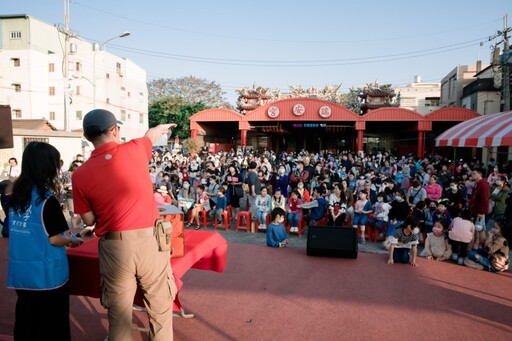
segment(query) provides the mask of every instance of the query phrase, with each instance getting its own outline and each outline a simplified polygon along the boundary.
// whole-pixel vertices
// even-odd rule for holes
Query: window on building
[[[76,120],[82,120],[82,112],[83,111],[80,110],[76,111]]]
[[[49,63],[49,72],[55,72],[55,64],[53,63]]]
[[[10,39],[14,40],[18,40],[22,38],[22,36],[21,31],[11,31],[10,34]]]
[[[121,87],[121,91],[125,91],[127,89],[125,87]]]
[[[128,120],[132,119],[131,118],[131,114],[129,112],[128,114]]]
[[[76,71],[80,71],[81,69],[81,64],[80,62],[76,62],[75,65],[75,69]]]
[[[106,73],[106,79],[110,79],[110,74],[108,73]]]
[[[15,84],[12,84],[15,90],[15,92],[21,92],[21,85],[19,84],[13,83]]]
[[[49,112],[49,120],[55,120],[55,113],[56,112],[53,111]]]
[[[106,103],[109,104],[110,104],[110,98],[106,98]]]
[[[29,143],[32,142],[40,142],[49,143],[49,138],[41,137],[25,137],[23,140],[23,144],[25,149]]]
[[[22,113],[21,109],[13,109],[13,113],[15,118],[22,118]]]
[[[126,110],[122,109],[121,112],[121,121],[126,121]]]
[[[139,124],[143,124],[144,122],[144,115],[141,113],[139,113]]]
[[[49,95],[51,96],[55,96],[55,87],[49,87]]]
[[[127,92],[127,96],[130,97],[131,97],[131,93],[129,92]]]
[[[80,86],[76,86],[76,94],[77,96],[81,94],[81,87]]]
[[[20,65],[20,59],[18,58],[11,58],[11,59],[13,62],[13,66],[15,67],[19,67]]]

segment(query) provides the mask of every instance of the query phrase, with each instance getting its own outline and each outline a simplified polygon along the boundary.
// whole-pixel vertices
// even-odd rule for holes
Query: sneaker
[[[291,232],[298,232],[298,227],[292,227],[291,230]]]
[[[457,260],[457,264],[459,265],[463,265],[465,260],[465,257],[459,257]]]
[[[458,262],[459,256],[458,258],[458,254],[454,253],[453,253],[451,258],[453,259],[451,260]]]
[[[195,230],[197,230],[201,229],[201,225],[197,225],[195,228]]]
[[[265,225],[261,224],[258,226],[259,231],[260,230],[265,229]]]
[[[360,237],[359,243],[364,244],[365,244],[365,238],[364,237]]]

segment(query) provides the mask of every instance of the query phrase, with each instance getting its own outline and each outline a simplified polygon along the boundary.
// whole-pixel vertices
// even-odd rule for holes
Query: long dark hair
[[[10,206],[17,212],[25,212],[28,208],[32,199],[31,195],[32,190],[35,186],[39,196],[38,200],[43,200],[46,196],[46,192],[49,190],[57,194],[59,190],[58,189],[57,177],[60,166],[60,153],[56,148],[49,144],[41,142],[30,142],[25,149],[23,153],[21,174],[16,180],[13,187],[13,192],[10,201]]]

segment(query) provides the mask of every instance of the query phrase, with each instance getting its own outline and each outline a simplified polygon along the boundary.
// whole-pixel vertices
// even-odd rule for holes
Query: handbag
[[[243,197],[243,193],[244,195],[243,189],[239,186],[234,186],[234,194],[239,197]]]
[[[485,224],[485,217],[477,217],[475,221],[475,231],[479,232],[484,230]]]

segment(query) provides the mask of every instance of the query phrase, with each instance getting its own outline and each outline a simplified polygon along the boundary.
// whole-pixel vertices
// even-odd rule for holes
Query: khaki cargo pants
[[[144,303],[147,310],[150,326],[150,340],[159,341],[168,341],[173,339],[173,328],[172,324],[173,312],[173,300],[177,292],[177,289],[170,264],[170,254],[166,252],[159,252],[156,240],[153,234],[153,227],[142,229],[109,233],[101,238],[99,242],[99,254],[101,281],[101,304],[108,310],[109,332],[109,341],[126,341],[133,340],[132,319],[132,307],[137,285],[141,287],[144,298]]]

